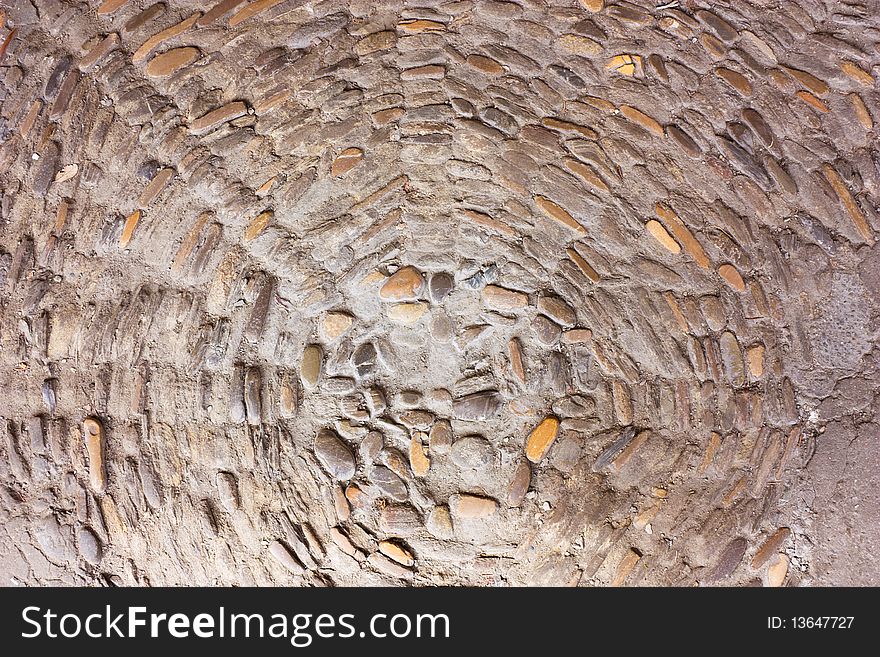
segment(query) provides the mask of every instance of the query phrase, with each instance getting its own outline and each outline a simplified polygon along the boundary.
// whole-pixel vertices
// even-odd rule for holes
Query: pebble
[[[375,372],[378,361],[378,355],[375,347],[373,343],[368,342],[360,345],[356,348],[352,355],[352,363],[356,370],[359,377],[363,378]],[[375,403],[373,407],[375,411]]]
[[[431,300],[435,303],[441,302],[452,290],[454,286],[454,279],[449,273],[436,273],[431,275],[429,282],[429,293]]]
[[[573,329],[562,333],[562,343],[571,345],[574,344],[581,344],[589,342],[592,340],[592,331],[589,329]]]
[[[524,500],[529,488],[531,479],[531,468],[526,461],[522,461],[518,464],[507,490],[507,504],[511,507],[519,507]]]
[[[525,453],[530,462],[537,463],[542,460],[557,437],[559,426],[559,419],[553,416],[547,416],[534,428],[527,438],[525,448]]]
[[[441,539],[448,539],[452,538],[454,531],[451,517],[448,507],[441,505],[437,505],[432,508],[428,515],[426,526],[427,530],[434,536]]]
[[[393,322],[405,325],[411,325],[417,323],[429,308],[425,302],[417,302],[415,303],[402,303],[391,305],[387,310],[387,316]]]
[[[379,527],[382,532],[396,536],[410,536],[418,532],[422,527],[421,520],[416,510],[411,506],[407,504],[389,504],[380,510],[379,515]]]
[[[455,416],[460,419],[465,420],[478,421],[485,420],[495,415],[501,407],[501,398],[497,390],[486,390],[466,395],[452,401],[452,409]]]
[[[194,134],[198,135],[205,134],[217,128],[221,125],[247,114],[247,107],[243,102],[235,101],[209,112],[190,123],[190,131]]]
[[[548,318],[542,315],[538,315],[531,321],[531,327],[537,338],[540,343],[546,346],[552,346],[559,340],[562,333],[562,329]]]
[[[197,60],[201,54],[197,47],[182,47],[169,50],[153,58],[146,66],[145,72],[148,77],[155,78],[167,77]]]
[[[359,451],[362,461],[367,464],[372,464],[381,452],[384,446],[384,440],[382,434],[377,431],[369,431],[359,444]]]
[[[419,436],[419,431],[411,438],[409,453],[410,466],[413,473],[416,477],[425,477],[430,469],[430,460],[426,454],[422,444],[422,440]]]
[[[368,563],[381,572],[389,576],[399,578],[407,578],[412,576],[412,572],[398,563],[390,559],[383,554],[377,552],[372,554],[368,558]]]
[[[575,311],[567,302],[556,296],[543,296],[538,298],[537,306],[539,311],[543,313],[558,323],[566,327],[573,326],[577,321],[577,317]]]
[[[543,196],[534,196],[535,203],[539,210],[549,218],[570,229],[577,234],[582,235],[586,235],[586,230],[570,213],[553,201]]]
[[[768,568],[767,575],[767,583],[768,587],[780,587],[783,585],[789,569],[789,559],[787,555],[780,553],[774,559]]]
[[[379,541],[378,550],[387,557],[406,567],[412,567],[414,564],[414,557],[410,551],[396,542],[387,540]]]
[[[772,534],[767,539],[756,552],[752,559],[751,564],[753,569],[758,570],[764,566],[780,549],[788,540],[792,534],[788,527],[783,527],[778,529]]]
[[[104,454],[105,446],[104,430],[101,421],[94,417],[88,417],[83,422],[83,436],[88,456],[89,466],[89,480],[90,486],[94,492],[100,494],[106,491],[106,470]]]
[[[660,222],[652,219],[647,222],[645,226],[649,233],[665,248],[670,252],[674,254],[680,253],[681,249],[679,245],[669,234]]]
[[[498,505],[495,500],[487,497],[465,494],[455,494],[450,497],[449,504],[452,515],[458,518],[471,519],[482,519],[492,516],[497,510]]]
[[[494,285],[487,285],[482,292],[482,297],[487,306],[493,310],[502,311],[513,311],[520,310],[528,306],[528,296],[524,293]]]
[[[522,357],[522,348],[519,340],[513,337],[508,343],[508,353],[510,360],[511,371],[520,383],[526,384],[526,375]]]
[[[324,428],[317,432],[314,444],[315,455],[330,474],[338,480],[349,480],[355,475],[356,463],[354,455],[348,447],[332,429]]]
[[[705,580],[708,583],[714,583],[723,581],[730,577],[740,564],[748,546],[748,544],[745,538],[740,537],[731,541],[724,549],[720,555],[716,564],[708,573]]]
[[[77,541],[79,552],[85,560],[93,566],[97,566],[101,561],[103,557],[103,550],[100,542],[92,530],[86,527],[81,527],[77,534]]]
[[[453,443],[453,434],[451,425],[448,420],[439,420],[433,424],[430,430],[429,437],[429,445],[431,452],[440,455],[444,455],[449,452]]]
[[[429,411],[421,409],[413,409],[402,412],[398,416],[398,420],[404,425],[412,429],[429,430],[434,421],[434,414]]]
[[[402,502],[407,501],[409,494],[404,481],[390,469],[384,466],[374,466],[370,472],[370,479],[379,489],[383,493],[395,501]]]
[[[343,175],[351,170],[361,162],[364,154],[362,149],[354,147],[350,147],[343,150],[334,160],[331,166],[331,175],[338,177]]]
[[[316,345],[310,345],[305,348],[302,359],[300,373],[303,384],[310,388],[314,388],[317,384],[321,373],[323,357],[323,352],[320,346]]]
[[[494,449],[489,441],[480,436],[466,436],[454,442],[452,445],[449,453],[450,459],[454,464],[463,469],[476,470],[482,470],[492,462],[494,457]]]
[[[353,323],[353,318],[350,314],[342,312],[329,312],[324,317],[322,323],[322,331],[325,338],[330,341],[335,340],[349,330]]]

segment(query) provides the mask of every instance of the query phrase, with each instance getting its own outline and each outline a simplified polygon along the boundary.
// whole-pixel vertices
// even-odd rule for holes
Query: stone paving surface
[[[4,584],[125,585],[751,585],[880,584],[874,557],[880,538],[878,424],[880,257],[878,249],[880,13],[874,0],[754,0],[733,1],[474,0],[3,0],[0,36],[0,414],[0,575]]]

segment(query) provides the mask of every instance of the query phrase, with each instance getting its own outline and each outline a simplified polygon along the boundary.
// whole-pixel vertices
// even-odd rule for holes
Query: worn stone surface
[[[877,89],[879,16],[858,3],[766,2],[430,2],[132,2],[2,3],[3,86],[0,90],[0,463],[0,576],[13,585],[356,585],[360,584],[803,585],[877,584],[878,525],[878,222]]]

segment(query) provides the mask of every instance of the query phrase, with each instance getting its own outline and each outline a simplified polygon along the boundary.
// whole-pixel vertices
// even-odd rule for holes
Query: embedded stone
[[[395,501],[400,502],[406,501],[408,497],[408,491],[405,482],[398,475],[388,468],[384,466],[374,466],[370,472],[370,481],[375,484],[380,491]]]
[[[316,386],[321,373],[323,357],[322,349],[317,345],[309,345],[304,349],[301,365],[300,374],[303,384],[313,389]]]
[[[574,325],[577,321],[577,317],[574,309],[566,302],[560,298],[555,296],[543,296],[538,298],[537,306],[539,311],[543,313],[558,323],[566,327]]]
[[[530,462],[536,463],[540,462],[544,457],[556,438],[559,430],[559,419],[552,416],[547,416],[534,428],[527,438],[525,448],[525,453]]]
[[[483,288],[482,295],[483,299],[487,306],[494,310],[503,311],[513,311],[525,308],[528,304],[528,295],[524,293],[494,285],[488,285]]]
[[[491,463],[494,457],[494,449],[489,441],[481,436],[467,436],[454,442],[450,451],[450,460],[462,469],[481,470]]]
[[[495,500],[487,497],[465,494],[457,494],[450,497],[449,503],[451,512],[455,517],[469,519],[482,519],[492,516],[497,510],[498,505]]]
[[[199,49],[194,47],[183,47],[172,49],[155,57],[146,65],[145,72],[148,77],[157,78],[167,77],[194,62],[200,55]]]
[[[356,461],[353,453],[337,434],[333,430],[325,428],[318,431],[314,443],[315,454],[327,471],[335,478],[341,480],[349,480],[354,476],[356,468]]]
[[[497,390],[486,390],[479,392],[470,394],[453,400],[452,407],[453,412],[456,417],[463,420],[479,421],[488,419],[496,414],[500,408],[501,404],[501,398]]]
[[[415,300],[422,291],[424,284],[424,279],[421,273],[415,267],[407,266],[400,269],[387,279],[380,289],[379,295],[381,300],[390,302]]]

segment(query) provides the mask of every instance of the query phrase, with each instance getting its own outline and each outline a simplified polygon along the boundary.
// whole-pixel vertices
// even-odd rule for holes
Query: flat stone
[[[540,462],[544,457],[557,436],[559,428],[559,419],[553,416],[547,416],[534,428],[527,438],[525,448],[525,453],[530,462],[536,463]]]
[[[169,50],[153,58],[146,66],[145,72],[148,77],[155,78],[167,77],[197,60],[200,55],[199,49],[194,47],[183,47]]]
[[[731,331],[727,331],[721,334],[719,341],[719,345],[725,372],[731,384],[737,387],[745,385],[745,366],[740,345],[735,335]]]
[[[297,558],[291,552],[287,547],[277,540],[274,540],[269,543],[268,550],[269,554],[282,566],[291,573],[295,575],[299,575],[306,571]]]
[[[355,147],[350,147],[343,150],[334,160],[331,166],[331,174],[335,177],[343,175],[355,167],[362,161],[364,153],[362,149]]]
[[[381,288],[379,294],[381,300],[391,302],[416,300],[424,287],[424,279],[421,273],[415,267],[407,266],[400,269],[387,279]]]
[[[432,508],[428,515],[426,526],[427,530],[434,536],[441,539],[448,539],[452,538],[454,531],[451,517],[448,507],[441,505],[437,505]]]
[[[100,494],[106,491],[106,470],[104,454],[105,446],[104,430],[101,421],[94,417],[89,417],[84,420],[82,425],[83,435],[88,456],[89,468],[89,484],[94,492]]]
[[[466,395],[454,400],[452,404],[452,409],[455,416],[460,419],[465,420],[478,421],[485,420],[495,415],[501,407],[501,398],[497,390],[486,390]]]
[[[365,377],[375,372],[378,362],[378,354],[375,346],[371,341],[360,345],[355,349],[352,355],[352,363],[356,369],[359,377]]]
[[[451,292],[454,287],[454,279],[449,273],[441,272],[432,274],[429,281],[429,293],[431,300],[435,303],[439,303]]]
[[[370,472],[370,479],[377,487],[381,492],[397,502],[405,502],[408,498],[408,491],[405,482],[398,475],[388,468],[384,466],[374,466]]]
[[[360,56],[368,55],[374,52],[391,49],[395,45],[397,38],[396,32],[390,30],[386,30],[373,33],[360,39],[355,46],[355,52]]]
[[[705,581],[708,583],[720,582],[729,578],[740,564],[748,546],[746,539],[740,537],[733,540],[726,546],[719,556],[715,566],[707,573]]]
[[[404,425],[411,429],[428,430],[434,422],[434,414],[429,411],[421,409],[413,409],[402,412],[398,416],[398,420]]]
[[[440,455],[447,454],[450,450],[453,443],[453,433],[451,423],[447,420],[439,420],[433,424],[430,430],[429,437],[429,444],[431,452]]]
[[[495,451],[490,442],[481,436],[467,436],[454,442],[450,451],[450,459],[454,464],[463,469],[476,470],[482,470],[493,461]]]
[[[346,332],[353,325],[353,318],[350,314],[342,312],[328,312],[324,317],[321,325],[323,334],[325,338],[331,341],[336,339]]]
[[[426,312],[428,308],[427,304],[423,302],[416,302],[414,303],[399,303],[388,307],[387,312],[388,318],[393,322],[405,325],[412,325],[419,321]]]
[[[594,57],[598,55],[602,52],[602,44],[588,37],[576,34],[565,34],[559,37],[559,45],[566,51],[572,54],[581,56]]]
[[[561,340],[563,344],[581,344],[589,342],[592,340],[592,331],[589,329],[571,329],[571,330],[563,332]]]
[[[428,474],[431,462],[426,453],[422,443],[422,435],[427,436],[421,432],[416,432],[411,439],[409,453],[410,467],[414,475],[419,478],[424,477]]]
[[[378,571],[388,576],[403,579],[413,577],[413,572],[378,551],[368,556],[367,562]]]
[[[759,379],[763,376],[764,370],[765,349],[763,345],[755,345],[748,348],[746,352],[746,358],[750,374],[755,379]]]
[[[465,60],[467,64],[480,71],[492,75],[499,75],[505,72],[504,67],[494,59],[480,55],[473,54],[468,56]]]
[[[561,328],[555,323],[548,318],[542,315],[538,315],[531,321],[531,327],[540,343],[546,346],[553,346],[559,339],[562,332]]]
[[[487,497],[464,494],[455,494],[450,497],[449,504],[452,515],[458,518],[471,519],[482,519],[492,516],[497,510],[498,505],[495,500]]]
[[[410,536],[422,529],[422,523],[418,513],[413,507],[408,504],[390,504],[379,510],[379,529],[384,533],[395,536]]]
[[[503,311],[512,311],[519,310],[528,306],[528,295],[524,293],[494,285],[487,285],[482,292],[482,297],[487,306],[494,310]]]
[[[543,313],[561,325],[568,327],[574,325],[577,321],[577,316],[574,308],[562,299],[556,296],[543,296],[538,298],[537,306],[539,311]]]
[[[752,559],[751,565],[753,569],[757,570],[761,568],[775,555],[791,536],[791,530],[787,527],[783,527],[776,530],[762,545],[757,551]]]
[[[412,567],[414,564],[414,557],[410,551],[396,542],[387,540],[379,541],[378,550],[387,557],[406,567]]]
[[[518,464],[507,490],[507,504],[511,507],[517,507],[521,505],[524,500],[530,484],[531,478],[531,468],[526,461],[522,461]]]
[[[534,196],[535,203],[539,210],[551,219],[580,235],[586,235],[586,230],[569,212],[553,201],[543,196]]]
[[[356,461],[353,453],[337,434],[333,430],[325,428],[317,432],[314,444],[315,455],[330,474],[338,480],[349,480],[354,476],[356,468]]]
[[[728,284],[733,289],[738,292],[745,292],[745,284],[742,277],[734,266],[730,264],[722,264],[718,269],[719,274]]]
[[[522,383],[526,384],[526,375],[522,355],[522,348],[518,339],[514,338],[508,342],[508,353],[510,361],[511,370],[516,378]]]
[[[321,373],[323,357],[323,352],[320,346],[316,345],[310,345],[305,348],[302,359],[300,373],[303,384],[310,388],[314,388],[317,384]]]
[[[666,230],[660,222],[652,219],[647,222],[645,226],[649,233],[665,248],[670,252],[674,254],[680,253],[681,249],[679,245]]]
[[[619,108],[622,115],[634,123],[657,136],[661,137],[664,136],[664,130],[660,123],[645,113],[633,107],[627,105],[623,105]]]
[[[354,379],[350,377],[328,377],[323,384],[323,390],[328,393],[336,395],[346,395],[352,393],[356,388],[356,383]]]
[[[190,123],[190,131],[194,134],[198,135],[205,134],[215,129],[221,125],[247,114],[247,106],[242,101],[234,101],[209,112]]]
[[[767,574],[767,583],[768,587],[781,587],[783,584],[787,575],[789,566],[789,559],[787,555],[780,553],[775,556],[768,569]]]

